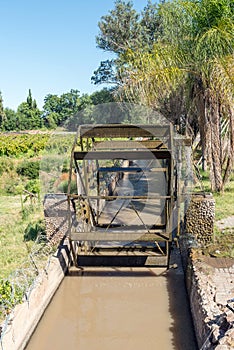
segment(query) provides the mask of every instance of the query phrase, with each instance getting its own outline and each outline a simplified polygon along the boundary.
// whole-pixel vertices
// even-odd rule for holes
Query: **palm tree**
[[[159,8],[161,19],[161,36],[151,52],[135,52],[128,51],[123,58],[128,62],[127,71],[125,66],[123,91],[131,98],[138,98],[141,102],[162,110],[166,106],[172,107],[169,112],[173,113],[173,107],[181,106],[177,112],[181,117],[198,125],[201,137],[203,160],[203,164],[209,166],[212,191],[223,191],[233,165],[234,147],[234,24],[234,8],[231,0],[175,1],[162,3]],[[225,157],[223,152],[224,142],[221,125],[223,121],[228,121],[226,148]],[[173,98],[177,103],[172,104]]]

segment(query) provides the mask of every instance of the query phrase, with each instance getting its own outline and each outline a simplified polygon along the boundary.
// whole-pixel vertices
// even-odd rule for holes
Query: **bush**
[[[0,175],[1,175],[5,172],[9,173],[11,171],[14,169],[14,165],[12,160],[8,158],[4,157],[1,157],[0,164]]]
[[[35,241],[39,235],[46,239],[45,225],[44,224],[42,221],[40,221],[34,224],[29,223],[26,229],[25,228],[24,237],[24,241]]]
[[[12,172],[10,173],[5,173],[1,176],[0,189],[2,195],[16,195],[20,193],[19,188],[21,184],[20,180],[16,174]]]
[[[26,190],[34,194],[39,194],[40,192],[40,183],[38,179],[33,179],[28,181],[25,187]]]
[[[7,310],[11,310],[16,304],[22,303],[25,290],[23,289],[25,288],[19,288],[21,287],[15,285],[13,286],[10,282],[9,280],[0,279],[0,315],[5,313]]]
[[[41,170],[44,172],[50,173],[55,172],[61,172],[64,167],[64,157],[62,156],[52,154],[50,155],[44,156],[41,161]]]
[[[39,161],[24,161],[19,165],[18,166],[16,170],[18,175],[24,176],[29,178],[30,179],[36,179],[39,177],[40,163]]]
[[[40,154],[44,150],[47,143],[49,139],[49,134],[40,134],[36,135],[26,134],[18,134],[12,133],[14,134],[0,135],[0,156],[7,156],[20,157],[23,155],[31,156],[36,154]]]
[[[60,191],[63,193],[67,193],[68,189],[68,180],[65,180],[63,181],[59,184],[58,189]],[[74,180],[72,180],[71,183],[70,193],[73,194],[77,193],[77,188],[76,181]]]

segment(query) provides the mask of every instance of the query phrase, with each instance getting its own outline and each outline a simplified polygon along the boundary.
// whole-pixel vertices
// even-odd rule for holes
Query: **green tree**
[[[121,0],[117,0],[115,3],[115,8],[109,12],[109,14],[101,17],[99,24],[98,23],[100,32],[96,38],[97,46],[102,50],[110,52],[114,54],[114,58],[101,62],[98,68],[91,79],[94,84],[106,83],[115,84],[121,86],[126,78],[123,74],[125,70],[126,61],[124,59],[125,53],[131,50],[151,51],[155,42],[160,38],[161,28],[160,30],[161,21],[160,16],[157,10],[158,5],[154,4],[149,0],[146,7],[143,10],[141,14],[136,12],[131,1],[126,2]]]
[[[60,122],[60,113],[61,109],[60,102],[60,97],[56,95],[49,94],[44,98],[43,115],[44,122],[47,128],[55,128]]]
[[[160,5],[159,10],[161,24],[160,29],[160,39],[155,43],[152,51],[128,50],[122,57],[125,61],[125,67],[122,91],[127,94],[129,99],[138,100],[157,109],[163,110],[172,108],[170,112],[176,111],[176,105],[182,105],[178,113],[186,123],[190,122],[190,126],[198,125],[201,137],[204,158],[209,166],[212,189],[216,191],[222,191],[233,166],[234,146],[234,108],[233,104],[234,98],[234,83],[233,79],[234,61],[234,25],[233,4],[228,0],[221,0],[179,1],[175,0]],[[224,156],[224,144],[221,132],[221,124],[225,119],[228,123],[228,145]],[[173,104],[173,100],[179,102]]]
[[[132,2],[125,2],[120,0],[116,0],[115,5],[115,9],[111,10],[108,15],[102,16],[101,20],[98,24],[100,32],[96,39],[98,47],[106,51],[115,52],[113,53],[119,54],[124,52],[131,47],[133,49],[137,47],[139,43],[140,30],[139,19],[139,15],[133,8]]]
[[[3,105],[3,100],[1,90],[0,93],[0,129],[3,129],[4,128],[4,124],[6,117]]]
[[[104,89],[95,92],[90,95],[84,93],[80,98],[80,102],[79,111],[68,119],[64,126],[70,130],[74,130],[81,124],[90,124],[103,123],[110,122],[108,117],[103,111],[105,108],[105,104],[108,104],[110,102],[114,102],[113,89],[104,88]]]
[[[98,91],[95,92],[90,95],[90,97],[92,104],[96,105],[105,103],[114,102],[115,102],[114,95],[115,90],[114,89],[110,89],[104,88],[102,90]]]
[[[42,127],[43,125],[43,120],[41,114],[41,112],[37,107],[36,101],[32,99],[31,89],[30,91],[29,89],[29,94],[27,98],[26,102],[22,102],[19,106],[17,110],[17,128],[20,130],[24,130],[37,129]]]
[[[140,26],[141,28],[141,44],[144,48],[144,49],[148,48],[149,51],[151,51],[155,43],[160,39],[162,35],[161,24],[161,17],[159,12],[158,11],[158,5],[157,3],[153,3],[149,0],[148,1],[148,2],[141,14]]]
[[[173,45],[180,60],[177,60],[176,65],[187,72],[185,81],[190,110],[196,118],[199,125],[201,137],[204,166],[208,165],[210,169],[210,177],[212,189],[218,191],[222,191],[233,166],[234,146],[233,141],[234,137],[233,118],[233,80],[230,74],[233,70],[234,61],[233,57],[234,51],[234,8],[232,3],[228,0],[202,0],[197,2],[195,1],[183,2],[173,1],[174,8],[168,4],[162,10],[164,21],[165,34],[168,44]],[[225,157],[223,151],[225,147],[221,132],[221,124],[226,119],[229,125],[228,134],[228,145]],[[180,20],[180,28],[178,32],[178,17]]]
[[[110,11],[108,15],[102,16],[101,20],[98,24],[101,33],[96,38],[97,46],[101,49],[115,54],[116,58],[111,59],[104,61],[102,61],[99,67],[94,73],[93,77],[91,79],[94,84],[106,83],[117,84],[121,83],[121,77],[118,73],[118,70],[121,65],[121,61],[119,59],[119,55],[131,47],[133,49],[139,46],[140,30],[139,15],[133,8],[132,2],[125,2],[120,0],[116,0],[114,9]]]
[[[74,114],[78,112],[80,109],[80,93],[78,90],[72,89],[71,88],[70,92],[62,94],[60,98],[61,110],[62,120],[64,120],[70,117]]]
[[[45,121],[45,125],[48,127],[53,128],[63,123],[72,116],[77,113],[80,109],[80,103],[81,105],[79,91],[71,88],[70,92],[62,94],[61,96],[49,94],[45,97],[44,102],[43,111],[43,117]]]
[[[7,131],[12,131],[17,130],[18,126],[17,119],[17,115],[15,111],[9,108],[5,108],[4,113],[5,111],[5,118],[2,124],[2,130]]]
[[[31,91],[31,89],[29,89],[29,94],[26,101],[27,101],[28,106],[31,108],[33,108],[33,101]]]

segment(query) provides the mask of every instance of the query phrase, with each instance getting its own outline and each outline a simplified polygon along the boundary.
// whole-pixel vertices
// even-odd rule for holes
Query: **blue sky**
[[[26,100],[29,88],[41,109],[44,98],[48,93],[60,95],[73,89],[77,89],[82,93],[90,93],[103,87],[91,84],[91,77],[93,72],[99,65],[100,61],[110,58],[110,53],[106,53],[96,47],[95,37],[98,33],[98,22],[100,18],[114,8],[114,0],[12,0],[0,0],[1,19],[0,24],[0,89],[3,99],[4,107],[8,107],[16,110],[19,104]],[[148,0],[133,0],[134,8],[138,11],[142,11]]]

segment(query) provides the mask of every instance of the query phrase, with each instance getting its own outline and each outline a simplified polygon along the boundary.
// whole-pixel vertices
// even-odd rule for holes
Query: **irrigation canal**
[[[73,350],[118,350],[122,349],[131,350],[196,350],[197,348],[184,282],[184,278],[180,260],[179,252],[175,249],[171,257],[171,262],[178,264],[177,268],[170,268],[168,272],[163,268],[149,268],[145,267],[135,268],[96,268],[87,267],[83,270],[72,269],[62,282],[36,329],[25,350],[62,350],[66,349]]]

